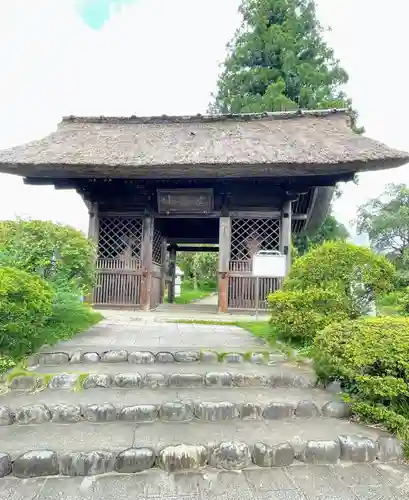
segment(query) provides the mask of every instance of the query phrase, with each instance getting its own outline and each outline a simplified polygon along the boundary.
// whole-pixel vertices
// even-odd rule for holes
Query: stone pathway
[[[407,498],[409,493],[409,474],[405,466],[399,464],[401,450],[399,441],[376,429],[363,427],[348,420],[349,407],[334,395],[315,387],[315,377],[310,368],[293,366],[282,353],[272,351],[257,338],[235,326],[167,323],[157,317],[136,312],[104,312],[106,320],[76,338],[45,349],[31,360],[30,372],[7,382],[9,390],[0,396],[0,499],[24,499],[117,500],[132,498],[155,500],[265,500],[269,499],[292,500],[374,500]]]

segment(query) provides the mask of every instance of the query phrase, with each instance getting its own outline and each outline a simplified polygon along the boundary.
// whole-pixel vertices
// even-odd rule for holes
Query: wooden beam
[[[153,237],[153,230],[154,220],[150,215],[146,215],[143,220],[142,238],[141,253],[142,273],[141,295],[140,302],[144,311],[149,311],[151,306],[152,273],[152,259]]]
[[[291,263],[291,241],[292,219],[292,201],[285,201],[283,205],[282,212],[281,223],[280,246],[280,252],[286,255],[286,274],[290,273]]]
[[[88,234],[88,238],[92,241],[95,246],[94,263],[94,267],[96,266],[96,262],[98,254],[99,227],[99,222],[98,203],[94,202],[88,204],[89,217]],[[86,303],[91,304],[93,303],[93,299],[94,293],[92,292],[87,295],[84,299]]]
[[[194,246],[182,246],[176,245],[176,249],[177,251],[196,252],[219,252],[219,247],[214,246],[214,247]],[[170,250],[172,246],[170,245],[167,247],[169,251]]]
[[[164,297],[166,285],[167,268],[167,264],[168,258],[167,260],[168,251],[167,246],[168,248],[166,237],[162,237],[161,252],[161,274],[160,297],[160,303],[164,303]]]
[[[175,291],[176,266],[176,264],[177,250],[175,245],[172,245],[170,250],[169,259],[169,275],[171,279],[168,283],[168,303],[174,303]]]
[[[231,236],[231,216],[220,217],[219,242],[219,252],[218,275],[218,311],[222,313],[227,313],[228,309],[228,275],[230,258]]]

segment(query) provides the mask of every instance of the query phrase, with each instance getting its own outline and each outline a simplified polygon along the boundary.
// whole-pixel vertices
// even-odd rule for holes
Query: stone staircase
[[[3,393],[0,398],[0,477],[12,475],[16,478],[93,476],[110,473],[112,481],[128,481],[127,476],[149,471],[155,474],[199,471],[202,479],[213,471],[272,470],[312,465],[367,464],[388,464],[398,461],[403,454],[399,441],[376,428],[365,427],[349,421],[349,407],[333,394],[315,387],[315,378],[309,366],[296,367],[281,352],[275,352],[237,327],[133,322],[128,320],[107,320],[75,339],[47,349],[29,360],[27,371],[17,372],[3,380]]]

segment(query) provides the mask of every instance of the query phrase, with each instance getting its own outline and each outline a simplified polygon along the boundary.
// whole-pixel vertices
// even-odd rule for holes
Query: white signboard
[[[269,250],[261,250],[253,256],[253,276],[274,277],[285,277],[286,273],[286,256],[277,251]]]

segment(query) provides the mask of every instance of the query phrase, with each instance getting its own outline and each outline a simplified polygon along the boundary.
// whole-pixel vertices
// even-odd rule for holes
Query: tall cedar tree
[[[317,19],[314,0],[243,0],[239,9],[244,21],[229,46],[229,54],[224,65],[224,70],[218,81],[218,91],[210,111],[225,113],[267,112],[299,109],[322,109],[351,107],[351,102],[340,88],[348,81],[348,75],[335,58],[333,52],[324,41],[322,35],[324,30]],[[351,109],[352,127],[359,132],[355,125],[356,115]]]

